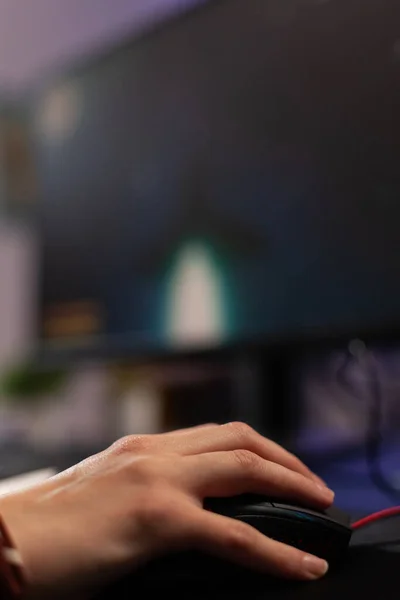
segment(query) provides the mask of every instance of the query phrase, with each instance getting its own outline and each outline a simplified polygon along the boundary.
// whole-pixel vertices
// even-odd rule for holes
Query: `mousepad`
[[[126,600],[131,599],[139,594],[159,594],[166,595],[173,594],[174,600],[185,600],[189,598],[196,600],[220,600],[221,598],[253,600],[271,599],[276,600],[335,600],[339,597],[343,600],[365,597],[382,596],[387,600],[398,600],[400,587],[400,547],[397,545],[381,547],[370,546],[351,548],[345,561],[329,573],[324,579],[317,582],[288,582],[254,574],[238,577],[238,568],[231,568],[231,576],[213,577],[201,580],[179,579],[174,580],[155,576],[150,578],[140,573],[133,574],[106,589],[98,596],[96,600],[107,600],[111,599]]]

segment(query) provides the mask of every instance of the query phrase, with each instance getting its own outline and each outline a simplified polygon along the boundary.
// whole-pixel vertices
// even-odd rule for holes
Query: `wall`
[[[91,53],[151,21],[195,3],[194,0],[0,0],[0,93],[18,93],[54,66],[72,61],[83,53]],[[37,268],[35,235],[14,223],[0,222],[0,373],[14,357],[22,356],[32,344],[35,321],[35,301]],[[94,435],[101,434],[102,425],[97,414],[97,423],[92,419],[96,409],[88,398],[97,394],[100,405],[104,402],[104,386],[100,383],[104,375],[95,369],[84,373],[80,373],[72,386],[68,404],[63,411],[58,405],[54,410],[54,414],[42,421],[40,431],[47,430],[55,440],[72,429],[81,437],[87,435],[92,425]],[[69,428],[64,426],[67,414],[72,420]],[[4,409],[0,409],[3,429],[5,425]]]
[[[24,88],[47,70],[60,63],[67,63],[83,53],[90,52],[155,19],[193,4],[194,0],[0,0],[0,91],[16,91]],[[2,224],[0,231],[0,366],[6,354],[24,346],[23,340],[29,338],[32,297],[34,293],[32,286],[34,282],[33,271],[36,267],[31,258],[34,248],[34,236],[28,236],[14,225]]]
[[[83,53],[94,51],[146,23],[194,4],[197,0],[33,0],[0,0],[0,92],[17,91],[23,89],[47,70],[60,63],[68,63]],[[31,302],[35,292],[32,288],[36,266],[31,257],[34,250],[34,239],[14,226],[9,229],[6,224],[2,224],[0,231],[0,369],[6,353],[14,352],[15,347],[22,348],[30,339],[32,307]],[[29,244],[33,244],[30,251]]]

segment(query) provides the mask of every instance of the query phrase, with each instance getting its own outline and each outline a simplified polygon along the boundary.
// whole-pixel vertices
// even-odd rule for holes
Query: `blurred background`
[[[353,513],[389,507],[400,495],[400,354],[397,347],[400,330],[400,176],[399,172],[400,8],[394,0],[216,0],[212,1],[178,0],[0,0],[0,477],[7,477],[46,467],[65,468],[128,433],[155,433],[202,423],[242,420],[296,452],[337,490],[337,503]]]

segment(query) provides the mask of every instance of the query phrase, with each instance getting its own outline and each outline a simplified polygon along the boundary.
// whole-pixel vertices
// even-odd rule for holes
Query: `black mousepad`
[[[283,581],[264,576],[250,575],[239,577],[237,568],[231,568],[231,577],[217,578],[211,577],[201,580],[192,580],[178,577],[174,580],[156,576],[150,577],[140,573],[133,574],[104,590],[97,600],[115,599],[124,600],[135,598],[140,594],[173,595],[174,600],[195,599],[217,600],[221,598],[253,600],[267,599],[284,600],[343,600],[366,597],[383,597],[387,600],[398,600],[400,591],[400,555],[389,547],[362,547],[351,548],[345,561],[333,570],[323,580],[308,583]]]

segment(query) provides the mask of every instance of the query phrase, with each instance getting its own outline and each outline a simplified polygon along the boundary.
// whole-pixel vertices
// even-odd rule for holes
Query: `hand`
[[[318,578],[326,572],[327,565],[321,560],[267,538],[248,525],[203,510],[203,502],[206,497],[220,497],[248,493],[275,495],[305,502],[316,507],[326,508],[333,502],[333,493],[295,457],[243,424],[230,424],[221,426],[212,425],[160,435],[125,437],[100,454],[90,458],[38,486],[0,499],[0,511],[23,558],[29,582],[29,598],[53,598],[86,596],[105,584],[133,570],[154,557],[172,550],[199,549],[277,576],[308,580]]]

